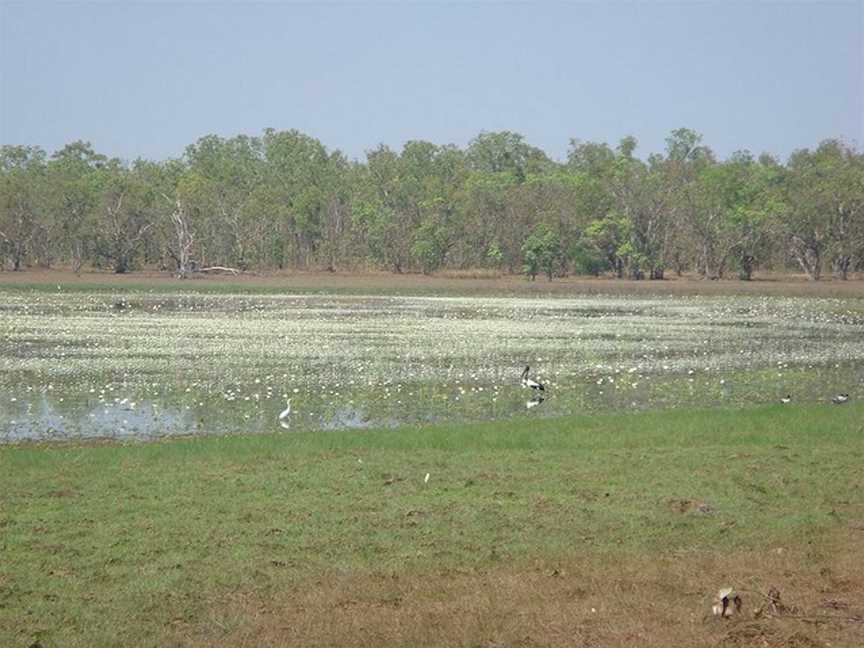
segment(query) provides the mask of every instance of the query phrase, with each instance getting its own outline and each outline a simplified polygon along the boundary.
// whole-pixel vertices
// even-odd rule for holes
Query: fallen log
[[[243,271],[234,268],[219,266],[209,266],[211,267],[199,268],[195,272],[205,273],[214,272],[224,272],[229,273],[235,276],[242,273]]]

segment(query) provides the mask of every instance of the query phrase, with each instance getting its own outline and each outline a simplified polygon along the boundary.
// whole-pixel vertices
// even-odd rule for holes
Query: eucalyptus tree
[[[121,274],[131,271],[145,243],[145,237],[156,222],[156,206],[157,194],[154,186],[146,181],[146,175],[141,166],[129,168],[116,163],[105,169],[100,189],[100,198],[97,208],[98,227],[95,233],[95,254],[98,261],[108,262],[115,273]]]
[[[416,266],[429,272],[442,264],[453,243],[457,224],[456,219],[457,194],[463,172],[461,156],[453,147],[442,147],[423,141],[408,141],[400,154],[383,145],[367,153],[367,161],[353,209],[356,222],[363,232],[368,251],[373,260],[399,273]]]
[[[670,219],[671,203],[667,169],[664,159],[656,155],[650,156],[646,163],[631,155],[636,143],[633,138],[627,138],[619,148],[609,184],[613,205],[612,218],[627,220],[627,227],[619,230],[628,237],[619,247],[618,254],[631,278],[641,279],[647,276],[652,279],[663,279],[672,226]]]
[[[352,197],[357,179],[356,169],[339,150],[329,153],[325,183],[325,194],[326,198],[319,249],[320,260],[327,271],[333,272],[341,265],[353,264],[357,245],[356,234],[352,227],[353,223],[351,208]]]
[[[174,186],[167,185],[160,193],[162,213],[162,229],[168,256],[177,261],[177,272],[182,275],[181,249],[188,250],[188,269],[228,263],[231,258],[225,247],[225,226],[215,205],[213,194],[213,181],[190,166],[186,159],[175,161],[170,168],[174,181]]]
[[[556,230],[544,223],[539,223],[533,229],[526,239],[522,247],[523,263],[523,271],[533,282],[539,272],[543,272],[550,281],[560,272],[563,254],[560,239]]]
[[[572,171],[596,178],[608,177],[614,167],[616,159],[616,152],[606,143],[587,142],[575,138],[571,138],[567,156],[567,166]],[[632,148],[627,154],[632,153]]]
[[[630,238],[630,221],[619,212],[620,205],[613,190],[616,182],[621,180],[621,167],[633,161],[632,153],[636,146],[636,138],[624,137],[614,151],[607,143],[586,142],[571,138],[567,161],[567,168],[578,188],[573,206],[577,215],[578,237],[567,246],[567,252],[577,272],[597,275],[602,272],[611,270],[619,278],[623,277],[628,260],[626,254]]]
[[[461,211],[464,223],[463,236],[459,244],[462,249],[461,257],[465,266],[490,267],[511,272],[517,271],[521,256],[521,248],[526,230],[524,222],[519,221],[527,216],[513,209],[511,193],[518,182],[513,174],[504,172],[495,173],[472,170],[465,179],[461,196]]]
[[[611,211],[603,217],[595,219],[588,223],[583,232],[577,247],[573,252],[575,259],[580,266],[590,274],[596,274],[605,270],[611,270],[619,280],[624,277],[630,261],[629,257],[631,234],[631,222],[621,214]]]
[[[541,269],[548,274],[563,276],[569,269],[570,254],[577,245],[583,229],[590,219],[593,208],[590,179],[583,175],[569,172],[563,167],[555,171],[542,174],[529,174],[526,181],[511,188],[511,202],[516,213],[527,216],[523,225],[523,238],[534,236],[538,225],[543,224],[543,239],[550,231],[554,236],[558,252],[554,257],[555,267],[550,270],[544,263]]]
[[[413,226],[419,219],[419,209],[402,175],[399,155],[387,146],[381,145],[376,149],[367,152],[367,161],[353,207],[354,218],[358,227],[362,229],[368,255],[372,261],[399,273],[407,269],[411,255],[411,237]]]
[[[507,131],[498,132],[482,132],[470,142],[466,154],[469,166],[472,170],[487,173],[511,173],[516,180],[521,182],[531,173],[536,174],[545,172],[553,164],[543,151],[526,143],[522,134]]]
[[[797,151],[790,156],[783,179],[782,188],[784,211],[781,222],[789,253],[812,280],[820,279],[825,256],[830,256],[838,275],[842,278],[846,277],[854,255],[860,251],[862,243],[861,223],[864,206],[860,156],[837,140],[826,140],[814,152],[807,149]]]
[[[831,235],[831,241],[828,252],[835,275],[844,280],[848,279],[848,274],[856,261],[860,261],[864,252],[864,155],[858,153],[850,147],[838,141],[827,141],[821,147],[827,169],[828,218]]]
[[[657,158],[656,168],[661,175],[666,205],[665,225],[667,234],[666,247],[667,254],[680,274],[683,258],[692,257],[696,264],[696,268],[702,277],[715,279],[722,275],[729,252],[727,243],[722,232],[725,226],[723,200],[724,174],[713,169],[716,163],[712,150],[702,144],[702,136],[691,129],[681,128],[672,131],[666,141],[667,145],[665,159]],[[688,254],[688,241],[692,246],[692,251]]]
[[[687,184],[679,196],[689,202],[684,212],[688,218],[689,232],[694,244],[698,272],[705,278],[721,278],[730,264],[736,268],[740,279],[750,280],[757,264],[763,260],[770,246],[772,220],[780,208],[773,191],[776,180],[776,166],[758,163],[748,151],[739,151],[723,162],[706,164],[700,168],[694,181]]]
[[[769,156],[762,155],[756,162],[748,156],[738,160],[745,163],[745,171],[739,178],[739,183],[733,208],[728,212],[728,227],[732,236],[731,259],[738,272],[738,277],[743,280],[750,280],[755,269],[767,259],[771,253],[775,236],[777,217],[784,210],[777,193],[777,189],[780,179],[780,166]]]
[[[618,278],[622,278],[630,267],[634,249],[631,238],[633,222],[630,215],[636,206],[635,175],[642,163],[632,157],[637,141],[629,136],[621,140],[615,151],[605,143],[584,142],[576,139],[571,139],[567,165],[570,172],[580,179],[580,199],[587,217],[578,240],[570,252],[577,269],[593,274],[610,269]],[[641,270],[633,269],[633,274],[638,276]]]
[[[153,226],[149,233],[148,241],[156,249],[152,252],[159,260],[162,267],[172,267],[178,278],[185,278],[201,262],[203,249],[201,238],[202,220],[200,212],[196,207],[196,187],[200,178],[190,171],[183,159],[155,163],[144,161],[137,161],[134,168],[141,179],[153,192]]]
[[[227,140],[215,135],[206,135],[186,149],[184,159],[196,177],[195,208],[204,212],[210,224],[208,235],[212,242],[210,253],[214,259],[221,260],[245,269],[258,262],[254,254],[258,240],[264,231],[259,222],[259,212],[249,206],[251,195],[261,183],[262,169],[262,155],[260,139],[241,135]]]
[[[735,215],[741,213],[743,198],[741,192],[748,173],[750,160],[748,155],[740,154],[732,160],[723,163],[703,165],[695,177],[680,188],[678,196],[688,229],[696,248],[697,269],[702,278],[715,279],[722,278],[736,242]]]
[[[470,142],[464,156],[468,172],[461,184],[460,198],[462,219],[462,236],[459,242],[461,264],[496,268],[516,273],[522,264],[523,245],[529,233],[540,217],[533,211],[536,205],[545,204],[544,189],[536,182],[540,177],[555,170],[556,166],[541,150],[526,143],[522,134],[507,131],[495,132],[482,132]],[[530,181],[532,186],[521,186]]]
[[[0,249],[14,271],[21,270],[39,240],[46,241],[47,224],[45,220],[46,184],[46,154],[41,148],[24,146],[1,146],[0,151]]]
[[[344,197],[339,199],[336,179],[333,175],[344,171],[345,159],[339,154],[331,156],[321,142],[296,130],[282,131],[267,128],[261,140],[263,151],[263,179],[254,200],[260,220],[269,222],[267,227],[271,243],[267,256],[281,268],[286,264],[285,253],[296,267],[306,267],[316,260],[318,249],[327,227],[332,244],[333,228],[340,229],[345,220]]]
[[[99,227],[96,210],[100,199],[102,177],[108,168],[116,168],[120,163],[118,159],[110,160],[104,155],[96,153],[89,142],[76,141],[65,146],[53,154],[48,164],[48,208],[51,227],[50,239],[54,254],[70,261],[74,272],[79,272],[85,260],[93,254],[93,240]]]
[[[409,171],[421,179],[420,222],[414,232],[412,255],[424,273],[429,273],[445,265],[464,236],[464,215],[460,208],[462,191],[467,173],[465,155],[456,146],[436,146],[423,142],[409,142],[402,151],[403,162],[409,162]]]

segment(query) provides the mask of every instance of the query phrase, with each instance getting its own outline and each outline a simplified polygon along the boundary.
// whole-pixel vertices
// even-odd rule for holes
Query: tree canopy
[[[665,153],[639,158],[636,138],[626,135],[615,145],[571,139],[566,161],[556,162],[516,132],[482,132],[464,148],[412,139],[398,151],[383,145],[367,152],[365,161],[352,161],[302,132],[267,129],[260,136],[205,136],[188,146],[180,159],[123,161],[97,153],[89,143],[75,141],[50,154],[34,146],[0,146],[0,256],[4,270],[63,264],[77,270],[87,264],[121,273],[144,267],[170,270],[181,276],[210,265],[250,269],[386,269],[395,272],[433,272],[443,269],[486,268],[553,279],[570,273],[611,274],[621,277],[661,279],[666,272],[692,271],[711,279],[734,274],[748,280],[758,268],[798,269],[817,280],[826,269],[841,278],[864,266],[864,154],[836,139],[794,153],[784,165],[766,152],[756,156],[745,150],[720,160],[696,132],[682,127],[670,132]]]

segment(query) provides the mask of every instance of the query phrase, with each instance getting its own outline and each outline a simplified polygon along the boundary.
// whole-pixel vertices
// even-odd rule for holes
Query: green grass
[[[506,560],[545,559],[586,551],[652,555],[688,548],[801,545],[863,514],[864,404],[841,407],[793,405],[733,410],[686,410],[361,431],[177,439],[155,443],[0,447],[0,645],[27,645],[38,637],[44,646],[158,645],[164,626],[175,618],[196,619],[210,596],[239,589],[277,590],[321,570],[397,570],[480,567]],[[685,503],[707,503],[711,512],[701,514]]]

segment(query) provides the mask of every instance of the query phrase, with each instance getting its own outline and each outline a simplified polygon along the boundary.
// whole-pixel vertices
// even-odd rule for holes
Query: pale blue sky
[[[410,138],[463,146],[482,130],[514,130],[557,159],[565,158],[570,137],[613,144],[628,133],[639,138],[641,155],[662,149],[669,131],[682,125],[697,130],[722,157],[741,147],[785,155],[829,137],[841,137],[861,147],[864,139],[864,19],[863,2],[692,2],[376,3],[306,4],[275,2],[0,2],[0,144],[37,144],[51,151],[75,139],[89,140],[100,151],[126,159],[180,156],[185,146],[205,134],[259,134],[263,128],[298,129],[355,158],[382,142],[397,148]]]

